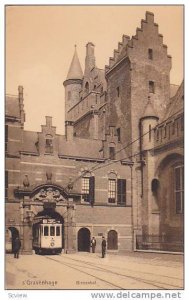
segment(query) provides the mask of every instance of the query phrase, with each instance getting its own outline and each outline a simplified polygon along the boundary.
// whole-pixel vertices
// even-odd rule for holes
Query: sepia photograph
[[[4,290],[93,290],[93,298],[130,298],[117,295],[95,295],[94,290],[128,290],[168,290],[170,298],[179,298],[179,291],[184,290],[184,45],[184,5],[4,5],[5,25],[5,114],[4,118],[5,132],[5,222],[4,226],[5,242]]]

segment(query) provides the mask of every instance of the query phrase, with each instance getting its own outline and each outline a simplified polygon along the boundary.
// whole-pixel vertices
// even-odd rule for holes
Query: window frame
[[[84,201],[85,202],[89,203],[90,186],[90,176],[83,176],[82,179],[81,186],[82,198]]]
[[[174,167],[174,192],[175,206],[175,210],[176,214],[183,214],[184,212],[184,166],[185,165],[181,164]],[[176,170],[179,170],[179,184],[177,181],[176,174]],[[177,199],[177,196],[178,194],[180,199]],[[179,207],[181,208],[178,208],[178,200],[179,202]]]
[[[108,204],[116,204],[117,202],[117,179],[115,178],[108,178]],[[113,182],[113,186],[112,184]],[[113,196],[115,197],[112,197]]]
[[[49,236],[49,226],[47,225],[44,226],[43,236],[47,236],[45,237]]]

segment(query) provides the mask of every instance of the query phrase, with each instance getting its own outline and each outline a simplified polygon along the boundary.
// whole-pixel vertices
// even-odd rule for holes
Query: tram
[[[49,217],[38,217],[34,220],[33,229],[33,250],[34,248],[36,254],[57,254],[61,253],[62,249],[62,225],[60,221]]]

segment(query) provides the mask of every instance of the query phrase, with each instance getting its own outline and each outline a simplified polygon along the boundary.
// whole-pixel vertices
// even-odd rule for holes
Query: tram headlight
[[[52,247],[54,247],[55,243],[53,242],[51,242],[50,245]]]

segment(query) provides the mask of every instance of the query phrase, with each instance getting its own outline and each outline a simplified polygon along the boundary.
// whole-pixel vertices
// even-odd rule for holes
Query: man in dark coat
[[[19,238],[20,237],[16,237],[13,243],[13,248],[14,258],[18,258],[17,259],[19,258],[19,253],[21,246],[21,242]]]
[[[92,253],[95,253],[96,243],[96,239],[93,237],[91,241]]]
[[[102,237],[102,245],[101,243],[102,249],[102,258],[106,257],[105,256],[106,250],[106,241],[104,237]]]

